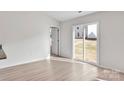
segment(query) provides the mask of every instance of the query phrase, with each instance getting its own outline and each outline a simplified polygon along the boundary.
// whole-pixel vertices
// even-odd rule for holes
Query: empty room
[[[123,81],[124,79],[124,41],[124,11],[0,11],[0,80],[3,81]]]

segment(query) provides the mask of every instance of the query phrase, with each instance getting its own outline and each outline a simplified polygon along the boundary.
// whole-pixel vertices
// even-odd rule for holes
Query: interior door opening
[[[51,27],[50,34],[50,55],[53,56],[59,56],[59,28],[57,27]]]
[[[93,63],[98,64],[98,51],[99,53],[98,48],[99,48],[98,44],[99,46],[98,38],[99,40],[98,35],[98,24],[94,23],[95,24],[87,24],[83,25],[85,24],[75,25],[73,28],[74,33],[73,46],[74,47],[73,50],[74,48],[73,53],[74,51],[73,55],[74,59],[79,60],[86,62],[90,62]]]

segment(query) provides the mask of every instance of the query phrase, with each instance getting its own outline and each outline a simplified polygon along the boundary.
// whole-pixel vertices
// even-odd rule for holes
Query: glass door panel
[[[74,40],[75,46],[75,59],[79,60],[83,60],[84,58],[84,52],[83,54],[84,48],[84,43],[83,45],[84,41],[83,43],[84,39],[83,41],[84,37],[83,26],[82,25],[78,25],[76,26],[75,27],[75,40],[74,38],[75,42]]]
[[[85,34],[84,43],[84,61],[89,62],[95,62],[96,64],[97,60],[97,24],[93,24],[91,25],[86,25],[84,30]]]

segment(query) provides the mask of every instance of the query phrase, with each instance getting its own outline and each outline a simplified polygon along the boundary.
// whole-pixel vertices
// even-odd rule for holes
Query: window
[[[79,35],[74,35],[75,37],[73,43],[74,43],[73,48],[74,46],[74,54],[73,54],[75,59],[80,60],[87,62],[90,62],[97,63],[97,59],[98,57],[97,52],[98,54],[98,48],[97,50],[98,46],[97,47],[98,43],[98,36],[97,32],[99,31],[97,31],[98,25],[96,24],[89,24],[85,25],[81,24],[80,27],[83,27],[79,29],[81,29],[78,33],[78,34]],[[82,38],[78,38],[75,36],[82,36]],[[77,33],[76,31],[78,30],[72,30],[76,32],[73,33],[75,34]],[[75,25],[73,29],[75,29],[76,26]]]

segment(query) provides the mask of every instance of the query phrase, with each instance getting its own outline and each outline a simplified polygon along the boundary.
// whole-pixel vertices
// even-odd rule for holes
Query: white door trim
[[[75,24],[72,26],[72,59],[74,59],[75,58],[75,43],[74,43],[74,39],[75,39],[75,31],[73,31],[74,26],[76,26],[76,25],[84,25],[85,26],[85,25],[97,24],[97,63],[96,63],[97,65],[100,65],[100,28],[99,28],[99,22],[90,22],[90,23]],[[87,63],[91,63],[91,62],[87,62]],[[92,62],[93,63],[93,62]],[[94,64],[95,64],[95,63]]]

